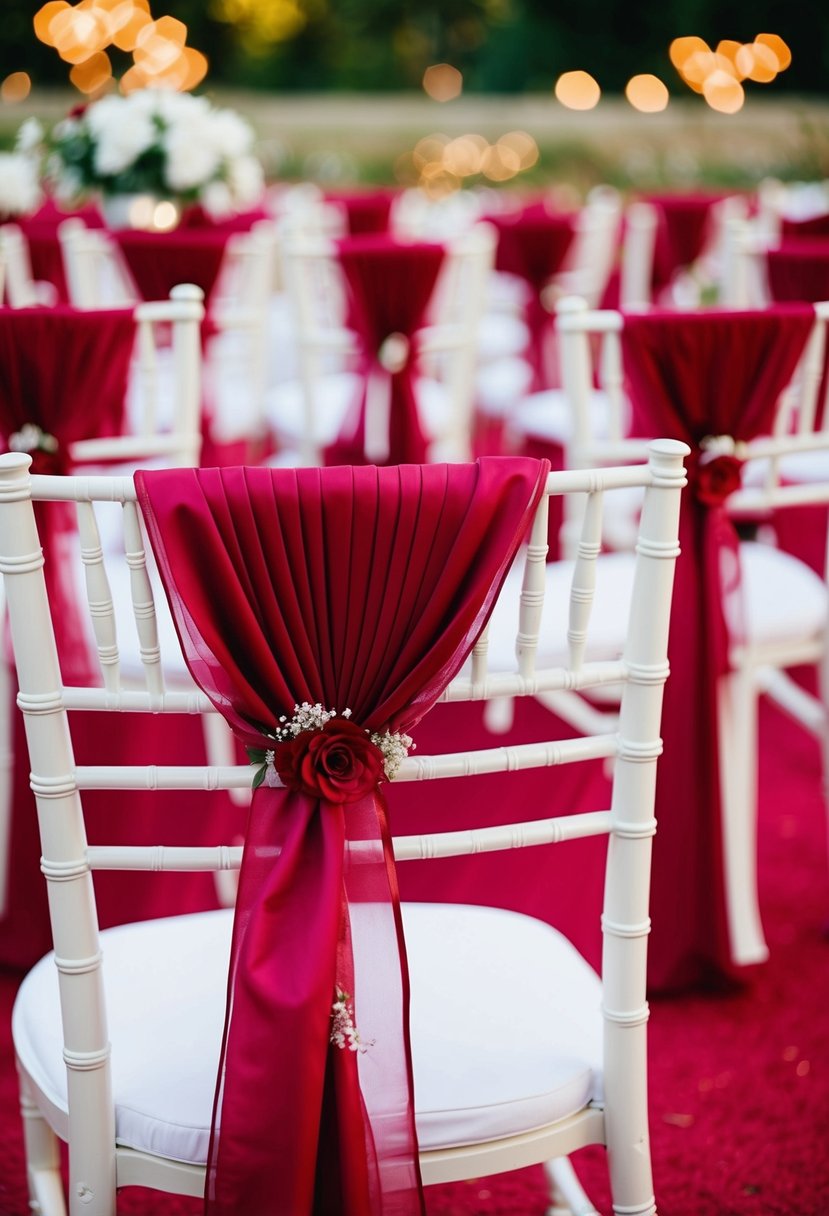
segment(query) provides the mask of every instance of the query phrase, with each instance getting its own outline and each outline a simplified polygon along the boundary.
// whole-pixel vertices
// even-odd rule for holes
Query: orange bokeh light
[[[35,14],[33,21],[35,36],[48,46],[54,46],[55,42],[51,30],[51,24],[56,15],[70,8],[67,0],[51,0]]]
[[[554,91],[557,99],[565,107],[576,110],[588,110],[595,107],[601,96],[601,90],[597,82],[589,73],[579,70],[563,73],[557,80]]]
[[[667,107],[669,98],[668,90],[664,83],[657,77],[651,74],[641,74],[633,77],[628,81],[625,91],[626,98],[633,107],[643,113],[653,113],[662,111]]]
[[[519,167],[522,171],[533,167],[539,159],[539,152],[537,144],[534,138],[526,132],[517,129],[501,136],[497,141],[497,147],[506,148],[514,152],[519,157]]]
[[[86,94],[94,93],[105,86],[112,77],[111,61],[105,51],[98,51],[82,63],[74,66],[70,72],[69,77],[72,84],[80,91]]]
[[[692,55],[710,52],[710,48],[704,40],[696,36],[684,36],[673,39],[669,48],[669,56],[673,65],[682,73],[684,65]]]
[[[129,12],[126,20],[119,27],[113,35],[113,43],[118,49],[128,52],[134,51],[137,44],[138,37],[142,30],[152,22],[148,0],[125,0],[129,5]]]
[[[463,85],[463,78],[461,72],[452,65],[445,63],[428,66],[423,74],[422,86],[427,95],[434,100],[441,102],[453,100],[461,94]]]
[[[717,70],[707,77],[703,85],[703,96],[710,107],[719,112],[727,114],[733,114],[740,110],[744,104],[745,96],[744,90],[740,82],[730,73]]]
[[[31,80],[27,72],[15,72],[8,75],[0,85],[0,99],[3,103],[12,104],[25,100],[31,92]]]
[[[775,55],[778,61],[778,71],[782,72],[790,66],[792,59],[791,50],[782,38],[775,34],[769,34],[761,33],[756,36],[755,40],[755,44],[760,44],[768,47]]]
[[[774,79],[778,73],[779,63],[777,56],[769,47],[761,43],[755,42],[741,47],[736,56],[736,62],[739,69],[746,78],[759,83],[768,83]]]

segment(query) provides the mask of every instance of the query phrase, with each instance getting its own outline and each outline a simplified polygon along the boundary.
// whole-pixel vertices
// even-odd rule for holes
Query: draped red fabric
[[[542,302],[541,295],[549,280],[562,269],[574,235],[574,219],[572,215],[551,213],[541,202],[526,206],[522,211],[487,216],[487,220],[498,229],[495,269],[516,275],[528,282],[532,293],[527,310],[527,323],[531,334],[528,355],[534,374],[532,388],[538,390],[547,386],[544,375],[544,340],[551,323],[551,315]]]
[[[181,283],[193,283],[205,292],[205,301],[209,304],[210,296],[217,280],[231,230],[223,227],[193,227],[164,233],[135,230],[119,230],[113,233],[144,300],[160,300],[168,297],[172,288]]]
[[[646,200],[657,208],[658,219],[654,253],[654,289],[661,289],[669,283],[676,272],[691,265],[703,250],[709,233],[710,206],[721,199],[722,195],[703,192],[650,195]]]
[[[135,336],[135,324],[131,310],[79,311],[66,305],[48,309],[0,309],[0,438],[5,451],[12,436],[29,423],[57,441],[56,451],[33,451],[33,472],[66,472],[69,466],[69,444],[80,438],[117,435],[122,428],[128,374]],[[72,591],[62,585],[65,567],[60,557],[67,533],[75,530],[74,512],[60,504],[37,504],[38,524],[46,557],[46,577],[53,596],[64,607],[56,615],[57,641],[65,680],[88,680],[90,665],[83,627],[77,612]]]
[[[212,216],[198,203],[184,209],[181,215],[177,231],[188,230],[211,230],[229,232],[247,232],[256,223],[270,218],[269,213],[264,206],[219,217]]]
[[[489,458],[475,464],[282,470],[264,469],[182,470],[136,473],[137,490],[191,673],[247,746],[265,748],[279,718],[303,701],[353,713],[351,722],[370,730],[408,731],[427,712],[474,645],[543,488],[547,466],[531,460]],[[254,793],[239,889],[229,979],[228,1014],[218,1083],[205,1203],[210,1216],[255,1212],[259,1216],[422,1214],[408,1042],[406,963],[384,800],[375,786],[347,805],[263,784]],[[330,1042],[332,1003],[338,989],[349,993],[364,1052],[346,1052]]]
[[[742,441],[770,431],[779,394],[792,377],[815,318],[809,306],[788,305],[757,312],[652,313],[626,315],[622,335],[624,363],[638,434],[666,435],[689,443],[694,450],[688,465],[689,486],[683,497],[680,521],[680,544],[683,556],[677,566],[669,646],[671,673],[663,708],[664,757],[657,780],[657,832],[652,890],[653,930],[649,951],[649,985],[654,991],[679,989],[694,984],[716,982],[737,975],[729,953],[723,893],[719,778],[717,676],[728,670],[728,639],[740,626],[737,537],[722,504],[740,479],[726,456],[715,460],[702,443],[709,436],[727,436]]]
[[[325,451],[326,464],[359,464],[369,462],[380,464],[422,463],[427,457],[427,443],[419,419],[415,388],[417,371],[417,331],[423,326],[444,258],[443,246],[429,243],[401,242],[380,233],[344,239],[338,243],[338,256],[347,288],[349,323],[358,335],[361,347],[362,388],[338,439]],[[366,422],[368,394],[376,392],[388,403],[388,450],[386,456],[366,452]],[[382,364],[384,342],[392,335],[402,335],[410,347],[404,354],[398,371]]]
[[[345,214],[348,233],[353,236],[371,233],[388,233],[391,210],[398,191],[386,189],[356,191],[326,191],[325,196],[326,201],[336,204]]]
[[[791,240],[782,242],[780,246],[767,251],[767,260],[769,287],[773,299],[778,302],[797,301],[819,302],[829,299],[829,239]]]
[[[783,218],[781,225],[781,235],[785,238],[800,238],[823,237],[829,236],[829,212],[808,219],[798,220]]]

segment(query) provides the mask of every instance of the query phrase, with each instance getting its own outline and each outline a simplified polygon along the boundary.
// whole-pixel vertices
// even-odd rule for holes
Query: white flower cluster
[[[337,987],[336,994],[336,999],[332,1007],[330,1041],[335,1046],[341,1049],[364,1053],[374,1044],[374,1040],[363,1042],[360,1037],[355,1024],[350,995]]]
[[[253,154],[254,134],[247,122],[232,110],[214,107],[206,97],[151,87],[124,95],[109,94],[59,123],[52,133],[47,172],[64,198],[95,186],[109,193],[148,193],[177,196],[199,202],[215,216],[250,207],[260,200],[265,183],[261,165]]]
[[[300,704],[295,704],[293,716],[289,718],[285,715],[281,716],[274,734],[278,742],[286,742],[305,731],[322,729],[327,722],[338,716],[349,720],[352,711],[348,708],[341,713],[333,709],[325,709],[320,702],[315,704],[304,702]],[[371,741],[382,752],[384,759],[384,770],[388,780],[393,780],[402,762],[416,745],[408,734],[385,732],[381,733],[366,731]],[[274,756],[272,752],[267,752],[265,761],[272,765]]]
[[[39,169],[37,160],[22,150],[10,153],[0,153],[0,222],[6,217],[26,214],[36,209],[42,197],[39,181]]]

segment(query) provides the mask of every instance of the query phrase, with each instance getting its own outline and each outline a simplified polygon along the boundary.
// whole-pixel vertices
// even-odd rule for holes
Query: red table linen
[[[28,245],[33,277],[37,281],[50,282],[57,289],[59,303],[68,303],[69,298],[61,249],[57,233],[58,226],[68,218],[79,218],[89,227],[99,228],[104,226],[103,218],[98,208],[90,203],[75,210],[65,211],[59,208],[52,199],[47,199],[39,209],[28,216],[20,217],[15,221],[24,233]]]
[[[192,283],[204,290],[206,306],[218,278],[231,230],[227,228],[209,227],[196,227],[161,233],[128,229],[118,230],[113,234],[144,300],[165,300],[174,286],[183,283]]]
[[[427,456],[427,441],[420,423],[415,388],[418,367],[417,352],[417,332],[426,322],[426,315],[444,259],[443,247],[433,243],[404,242],[382,235],[370,234],[339,241],[338,255],[347,289],[349,324],[355,331],[360,343],[361,391],[338,439],[325,451],[325,464],[384,464],[423,463]],[[385,456],[366,452],[367,393],[372,389],[388,393],[388,442]],[[404,352],[399,363],[384,364],[384,343],[393,335],[403,339]]]
[[[783,238],[798,238],[829,237],[829,212],[808,219],[798,220],[784,218],[781,223],[781,234]]]
[[[190,670],[247,746],[267,747],[277,719],[303,701],[353,713],[350,727],[407,732],[430,708],[473,646],[543,488],[547,466],[528,460],[482,460],[476,465],[281,470],[245,469],[138,473],[136,483]],[[264,1216],[416,1214],[423,1211],[411,1091],[405,956],[384,798],[371,782],[347,804],[265,783],[254,793],[240,882],[232,950],[227,1021],[204,1208],[213,1216],[249,1211]],[[340,1049],[330,1038],[332,1001],[340,988],[352,993],[357,1029],[370,1045],[365,1054]],[[378,999],[361,1006],[351,947],[354,931],[360,959]],[[345,841],[364,843],[362,851],[346,850]]]
[[[829,235],[827,237],[784,241],[776,248],[767,250],[767,260],[769,287],[773,299],[777,302],[801,301],[816,302],[829,300]]]
[[[677,272],[693,264],[702,252],[709,237],[711,207],[724,196],[698,191],[684,193],[649,195],[646,200],[657,208],[658,219],[654,253],[654,289],[658,291],[667,286]]]
[[[757,312],[650,313],[626,315],[622,334],[623,356],[638,434],[669,436],[692,446],[680,520],[681,559],[677,566],[669,647],[671,677],[666,687],[662,724],[664,751],[657,778],[656,811],[658,824],[652,886],[653,930],[649,952],[649,985],[654,992],[736,977],[729,951],[723,893],[716,678],[728,671],[728,619],[733,629],[739,620],[737,538],[724,506],[728,493],[739,485],[739,471],[731,456],[712,458],[702,445],[707,436],[727,436],[743,441],[770,431],[779,394],[790,380],[814,322],[813,309],[792,304]]]
[[[325,200],[338,206],[345,214],[348,233],[353,236],[371,233],[386,233],[389,229],[391,210],[398,192],[390,189],[377,189],[373,190],[359,190],[325,191]]]

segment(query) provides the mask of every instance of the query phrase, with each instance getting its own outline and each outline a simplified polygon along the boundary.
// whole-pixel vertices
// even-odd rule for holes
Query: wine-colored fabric
[[[785,238],[801,238],[824,237],[829,236],[829,213],[819,215],[808,219],[798,220],[783,218],[781,225],[781,235]]]
[[[122,428],[128,374],[135,336],[135,324],[131,310],[79,311],[65,305],[54,308],[0,309],[0,440],[7,451],[11,436],[30,423],[58,441],[56,452],[33,451],[33,472],[69,472],[69,444],[78,439],[119,434]],[[86,681],[90,675],[90,662],[72,588],[64,585],[67,564],[60,558],[76,526],[74,512],[62,504],[38,504],[36,510],[41,539],[47,559],[46,582],[61,609],[56,613],[57,642],[65,681]]]
[[[790,240],[782,242],[780,246],[767,251],[767,260],[769,287],[773,299],[778,302],[801,301],[815,302],[829,300],[829,239],[813,239],[806,240]]]
[[[496,227],[498,234],[495,265],[497,270],[513,274],[525,280],[532,289],[526,317],[530,335],[528,358],[533,370],[532,391],[548,388],[544,372],[544,343],[551,327],[551,315],[542,302],[542,293],[552,277],[562,269],[574,235],[574,220],[572,215],[551,213],[543,203],[533,203],[519,211],[487,216],[488,221]]]
[[[721,199],[723,195],[701,192],[652,195],[646,199],[657,209],[658,218],[654,250],[653,286],[657,291],[667,286],[677,272],[691,265],[700,256],[709,236],[709,222],[711,206]]]
[[[352,713],[352,722],[372,730],[409,731],[431,706],[473,646],[543,488],[547,465],[529,460],[489,459],[475,465],[336,468],[191,470],[135,474],[139,495],[191,673],[247,746],[267,747],[277,719],[305,701]],[[218,1085],[206,1196],[209,1216],[255,1211],[260,1216],[404,1214],[423,1212],[411,1092],[405,956],[384,800],[376,789],[345,806],[263,784],[254,793],[238,895],[229,981],[228,1018]],[[365,1053],[344,1051],[328,1042],[335,988],[350,992]]]
[[[622,333],[623,357],[638,433],[674,437],[693,447],[680,517],[681,559],[677,566],[669,646],[672,677],[666,689],[662,723],[665,748],[657,779],[657,830],[652,897],[654,927],[649,950],[649,983],[653,990],[671,990],[736,975],[728,944],[723,891],[718,744],[717,677],[728,670],[728,641],[740,631],[739,581],[737,537],[722,504],[740,479],[727,455],[714,460],[701,444],[708,436],[729,436],[742,441],[770,431],[779,394],[792,377],[815,318],[811,307],[792,305],[756,312],[651,313],[626,315]]]
[[[346,219],[348,233],[353,236],[374,233],[388,233],[391,209],[398,192],[387,189],[358,191],[326,191],[325,199],[341,208]]]
[[[384,235],[368,235],[346,239],[338,243],[338,255],[347,290],[349,322],[357,334],[361,345],[361,388],[338,439],[325,451],[325,464],[387,464],[422,463],[427,458],[427,442],[419,419],[415,387],[418,368],[416,334],[423,325],[444,258],[444,248],[437,244],[400,242]],[[370,393],[380,397],[388,416],[388,442],[382,451],[366,451],[366,420]],[[400,335],[409,346],[397,371],[382,362],[384,342],[393,335]]]
[[[201,230],[223,231],[228,233],[249,231],[255,223],[271,218],[266,209],[261,207],[220,217],[212,217],[201,205],[195,204],[184,209],[176,231]]]
[[[211,293],[216,283],[231,230],[217,227],[194,228],[190,229],[177,229],[168,233],[149,232],[137,230],[119,230],[113,233],[142,297],[146,300],[165,300],[174,286],[183,283],[193,283],[205,292],[205,301],[209,304]]]

